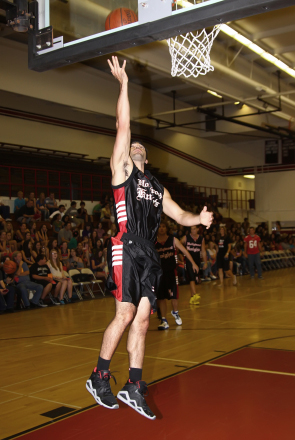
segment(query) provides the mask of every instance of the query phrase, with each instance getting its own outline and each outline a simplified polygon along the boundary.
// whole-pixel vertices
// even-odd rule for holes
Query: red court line
[[[204,365],[158,383],[150,387],[150,393],[146,400],[157,415],[157,421],[148,420],[120,402],[120,410],[110,410],[100,407],[94,408],[20,437],[23,440],[85,440],[110,439],[131,440],[135,439],[146,440],[250,440],[273,440],[294,438],[295,420],[293,412],[295,405],[295,382],[292,377],[240,370],[232,370],[225,368],[214,368]]]
[[[290,373],[295,373],[295,352],[277,350],[254,348],[249,347],[230,354],[209,363],[229,366],[233,366],[245,368],[249,368],[272,371]]]

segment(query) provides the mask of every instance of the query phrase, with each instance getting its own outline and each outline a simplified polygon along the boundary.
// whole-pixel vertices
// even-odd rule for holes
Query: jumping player
[[[158,327],[159,330],[165,330],[170,328],[166,318],[167,314],[167,308],[166,299],[171,301],[173,310],[170,312],[174,318],[177,325],[182,325],[182,320],[178,312],[178,279],[176,270],[177,262],[177,248],[181,251],[191,263],[193,270],[197,273],[199,269],[189,252],[184,247],[177,238],[167,234],[167,227],[165,223],[161,222],[158,232],[157,241],[155,247],[159,254],[163,273],[157,295],[158,303],[161,313],[161,323]]]
[[[107,408],[114,409],[119,407],[115,397],[112,393],[109,381],[111,377],[109,366],[113,355],[126,328],[130,324],[127,342],[127,349],[129,356],[129,380],[116,397],[150,420],[156,418],[144,399],[144,395],[147,389],[146,383],[142,379],[142,370],[145,346],[145,339],[148,328],[151,310],[156,304],[156,293],[162,272],[159,257],[154,245],[162,211],[178,223],[187,226],[202,223],[208,228],[212,224],[213,214],[204,209],[199,216],[183,211],[171,198],[169,192],[143,167],[147,162],[145,146],[133,141],[130,148],[130,108],[128,96],[128,78],[125,70],[126,60],[121,68],[116,56],[108,61],[113,76],[120,82],[120,91],[117,106],[116,138],[110,163],[112,174],[112,186],[114,197],[114,206],[115,220],[118,232],[116,236],[110,239],[108,250],[109,277],[106,285],[115,297],[116,315],[105,331],[97,365],[86,384],[86,388],[93,396],[97,403]]]
[[[207,256],[205,246],[205,241],[202,235],[198,233],[199,231],[198,226],[191,226],[191,231],[189,235],[182,238],[181,242],[186,248],[189,252],[192,257],[195,264],[200,268],[201,260],[201,252],[204,264],[203,269],[207,269]],[[199,304],[200,295],[196,291],[196,281],[198,284],[198,275],[195,271],[189,259],[186,262],[186,267],[188,278],[190,282],[191,293],[190,304]]]

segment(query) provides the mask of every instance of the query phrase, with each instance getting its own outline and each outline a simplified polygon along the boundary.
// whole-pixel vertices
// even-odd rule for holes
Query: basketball
[[[17,270],[17,266],[15,262],[10,260],[6,260],[3,265],[3,269],[6,274],[12,274]]]
[[[136,22],[138,19],[136,14],[133,10],[126,8],[118,8],[111,12],[107,17],[105,23],[105,31],[119,27]]]

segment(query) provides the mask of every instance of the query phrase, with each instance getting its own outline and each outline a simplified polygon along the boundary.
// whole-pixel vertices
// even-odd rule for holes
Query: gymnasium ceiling
[[[279,127],[292,129],[295,118],[295,78],[281,71],[280,85],[278,79],[278,68],[227,35],[220,32],[214,43],[211,55],[211,60],[215,70],[206,75],[196,78],[170,77],[171,61],[166,41],[158,42],[130,49],[118,54],[120,59],[127,58],[127,73],[131,82],[171,98],[171,111],[173,107],[173,93],[176,100],[176,109],[195,107],[202,108],[202,112],[194,110],[174,114],[159,116],[141,114],[137,122],[147,125],[158,126],[162,129],[166,125],[154,119],[165,121],[169,124],[176,122],[176,126],[164,129],[177,131],[227,144],[274,137]],[[293,6],[228,23],[234,29],[291,67],[295,69],[295,0]],[[103,23],[109,10],[101,5],[101,0],[53,0],[51,14],[55,37],[63,34],[66,42],[88,34],[93,25],[94,16],[93,12],[97,7],[97,15]],[[213,111],[215,106],[215,112],[228,118],[235,116],[236,120],[253,126],[238,125],[228,121],[217,121],[215,131],[206,131],[204,110]],[[3,14],[0,18],[0,37],[27,43],[27,35],[14,32],[4,24],[5,20]],[[84,64],[109,74],[107,55],[83,62]],[[54,113],[56,116],[62,110],[61,106],[47,106],[41,103],[34,100],[30,108],[42,109],[42,114]],[[70,119],[85,121],[85,113],[81,113],[79,118],[79,110],[66,108]],[[279,106],[278,93],[280,89],[282,93],[281,98],[281,110],[274,113],[266,113],[250,116],[243,116],[257,111],[268,112]],[[207,93],[208,89],[216,92],[223,98],[218,98]],[[17,106],[17,100],[11,98],[9,106]],[[0,97],[8,102],[7,96],[0,91]],[[227,103],[222,109],[221,100]],[[78,3],[80,8],[76,9]]]

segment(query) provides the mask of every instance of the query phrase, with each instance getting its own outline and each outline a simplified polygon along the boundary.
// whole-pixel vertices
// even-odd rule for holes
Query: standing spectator
[[[0,215],[1,215],[4,220],[5,218],[5,220],[10,218],[10,207],[6,205],[5,206],[1,198],[0,199]]]
[[[67,302],[71,302],[72,294],[72,283],[71,279],[67,277],[63,269],[62,264],[59,259],[58,254],[53,248],[49,254],[49,259],[47,263],[52,275],[54,280],[61,284],[59,295],[60,304],[63,305],[65,304],[64,298],[64,294],[67,289],[69,301]]]
[[[80,204],[80,208],[78,210],[78,214],[77,218],[83,219],[84,223],[87,223],[89,220],[89,216],[87,210],[85,208],[85,202],[81,201]],[[91,223],[93,221],[93,217],[91,216],[90,215],[90,219]]]
[[[71,206],[65,213],[65,215],[69,215],[72,222],[76,224],[78,226],[82,225],[84,228],[84,221],[82,218],[78,218],[78,211],[76,208],[76,202],[74,201],[71,202]]]
[[[46,207],[49,211],[50,215],[51,214],[55,211],[56,211],[57,207],[57,201],[55,200],[55,196],[53,192],[51,193],[50,193],[49,197],[48,197],[45,199]]]
[[[36,207],[37,211],[41,214],[43,220],[46,220],[49,216],[49,211],[46,206],[46,202],[45,193],[41,192],[39,198],[36,202]]]
[[[249,266],[250,276],[253,280],[255,274],[254,267],[254,263],[258,273],[258,279],[263,279],[262,274],[261,262],[260,255],[261,250],[262,252],[260,240],[261,241],[259,236],[255,234],[255,229],[251,226],[249,230],[249,235],[245,237],[244,241],[244,245],[245,255],[248,260]]]
[[[25,199],[23,197],[23,192],[21,191],[19,191],[17,195],[19,196],[14,200],[14,213],[18,213],[16,212],[26,204]]]
[[[41,241],[39,242],[46,247],[47,247],[49,241],[47,231],[47,227],[44,223],[41,227],[41,229],[36,233],[36,237],[37,241]]]
[[[65,224],[64,228],[59,231],[58,236],[58,245],[60,245],[64,242],[69,243],[72,238],[73,238],[73,234],[71,228],[71,223],[69,222]]]
[[[61,214],[59,213],[55,215],[52,220],[52,226],[54,235],[57,237],[59,232],[62,228],[63,226],[63,222],[61,220]]]
[[[29,269],[26,263],[22,261],[22,254],[19,252],[15,252],[13,255],[13,259],[17,265],[17,270],[15,273],[15,280],[17,284],[17,287],[21,292],[22,299],[24,304],[27,309],[31,307],[46,307],[48,306],[40,303],[40,299],[42,294],[43,288],[40,284],[37,284],[31,281],[29,275]],[[34,292],[33,298],[29,302],[28,293],[28,289]]]
[[[28,201],[28,202],[19,209],[18,210],[15,214],[17,220],[20,224],[25,219],[26,224],[28,224],[33,220],[35,215],[34,206],[34,202],[31,200]]]
[[[36,258],[36,262],[30,267],[30,277],[33,282],[39,284],[43,287],[43,291],[39,303],[44,305],[44,300],[49,293],[51,292],[53,284],[56,284],[52,277],[49,277],[49,274],[51,274],[50,270],[46,262],[46,257],[40,253]],[[56,302],[52,302],[56,305],[60,305]]]
[[[22,258],[23,260],[28,266],[29,267],[35,262],[33,256],[32,252],[32,248],[33,244],[32,245],[31,239],[27,239],[29,240],[25,240],[23,245],[21,253],[22,253]]]

